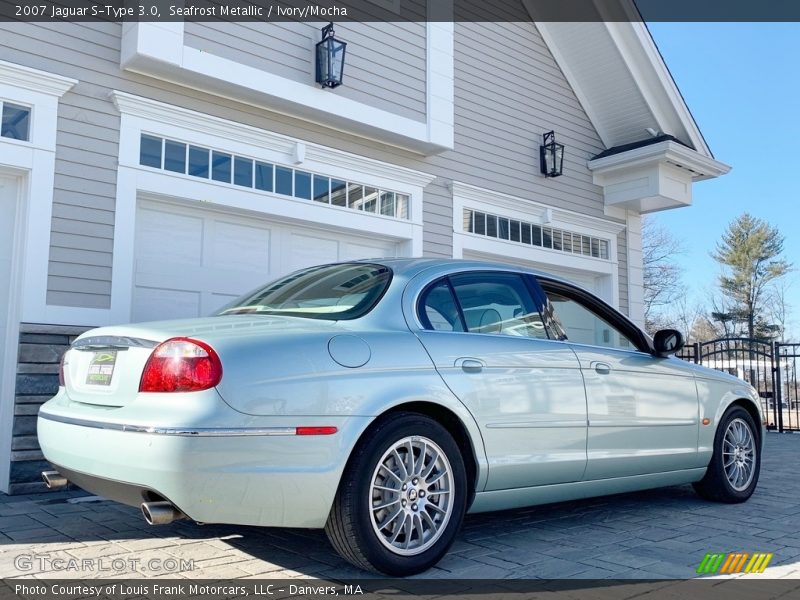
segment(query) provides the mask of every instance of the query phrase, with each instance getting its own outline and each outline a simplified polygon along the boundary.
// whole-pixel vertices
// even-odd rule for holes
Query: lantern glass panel
[[[346,43],[331,37],[322,41],[317,44],[317,58],[318,82],[325,87],[336,87],[342,83]]]
[[[553,173],[559,175],[562,173],[564,153],[564,145],[555,143],[555,147],[553,169]]]

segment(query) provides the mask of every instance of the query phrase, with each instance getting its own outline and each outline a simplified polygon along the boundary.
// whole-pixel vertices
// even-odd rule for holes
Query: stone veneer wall
[[[49,468],[40,450],[36,433],[36,421],[39,407],[58,391],[58,370],[61,357],[75,338],[89,328],[82,327],[33,324],[21,323],[17,366],[10,482],[10,494],[17,494],[48,491],[40,477],[40,472]]]

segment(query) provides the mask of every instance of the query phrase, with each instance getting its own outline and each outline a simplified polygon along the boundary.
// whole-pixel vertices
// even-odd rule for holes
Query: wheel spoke
[[[424,532],[424,528],[419,513],[413,515],[414,531],[416,531],[417,536],[420,546],[424,543],[425,539]]]
[[[431,508],[440,513],[445,514],[446,514],[446,511],[437,505],[433,503],[428,503],[426,506]]]
[[[375,484],[374,483],[373,488],[391,492],[398,494],[400,493],[400,489],[399,491],[398,489]]]
[[[427,480],[427,478],[435,467],[437,462],[439,459],[439,453],[434,450],[434,453],[427,467],[423,471],[420,475],[423,480]]]
[[[391,539],[391,543],[394,544],[399,536],[404,530],[404,526],[408,515],[401,511],[404,518],[396,528],[394,534]]]
[[[372,509],[374,511],[382,510],[400,502],[399,498],[391,501],[385,502],[377,506],[373,506]]]
[[[419,460],[417,461],[415,471],[414,470],[415,475],[420,476],[422,472],[425,468],[425,460],[427,453],[427,448],[428,448],[427,444],[423,440],[422,444],[422,448],[420,452]]]
[[[393,452],[396,461],[398,465],[402,467],[404,473],[402,481],[408,478],[409,473],[406,467],[405,462],[397,451],[396,448]]]
[[[378,468],[382,468],[386,471],[400,483],[402,484],[403,483],[403,479],[402,479],[396,474],[387,466],[385,464],[381,464]]]
[[[411,537],[413,530],[413,517],[409,514],[407,518],[404,522],[404,538],[405,536],[404,545],[404,549],[408,549],[410,545],[411,541]]]
[[[399,508],[381,523],[377,525],[378,529],[382,530],[386,528],[390,524],[399,516],[404,514],[404,511],[400,508]]]
[[[409,476],[413,476],[415,472],[415,464],[414,451],[411,440],[406,442],[407,452],[407,459],[408,463],[407,468],[407,472]]]
[[[426,520],[428,524],[431,531],[436,532],[438,528],[433,520],[427,512],[427,511],[423,510],[420,514],[421,519]]]
[[[446,471],[440,471],[434,478],[429,480],[426,482],[428,486],[432,485],[438,481],[443,477],[448,474]]]

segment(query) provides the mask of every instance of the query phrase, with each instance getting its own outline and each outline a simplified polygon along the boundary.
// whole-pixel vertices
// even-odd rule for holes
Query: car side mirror
[[[683,334],[677,330],[673,329],[663,329],[655,333],[654,340],[654,347],[656,355],[662,357],[666,357],[680,351],[684,346],[685,342]]]

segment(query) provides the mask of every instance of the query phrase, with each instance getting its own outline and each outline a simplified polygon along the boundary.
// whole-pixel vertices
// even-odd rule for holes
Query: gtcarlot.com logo
[[[155,558],[143,560],[134,557],[116,558],[109,557],[95,558],[74,558],[52,557],[48,554],[21,554],[14,557],[14,565],[18,571],[40,571],[95,572],[124,572],[141,571],[160,573],[167,573],[194,570],[194,561],[169,557],[163,559]]]
[[[695,571],[699,574],[724,574],[747,573],[763,573],[773,557],[773,553],[756,553],[735,552],[731,553],[707,553]]]

